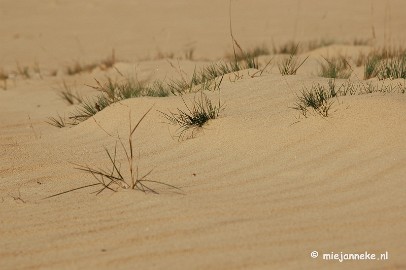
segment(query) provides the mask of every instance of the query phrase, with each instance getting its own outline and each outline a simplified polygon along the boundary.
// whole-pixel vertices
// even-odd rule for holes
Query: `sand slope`
[[[177,129],[166,124],[159,111],[173,111],[184,106],[180,97],[153,98],[149,97],[129,99],[113,105],[100,112],[94,117],[72,128],[58,129],[44,123],[47,117],[60,113],[67,114],[74,108],[65,104],[57,94],[62,79],[77,84],[80,92],[91,96],[95,92],[84,85],[115,71],[96,71],[70,77],[63,76],[14,80],[7,91],[0,89],[0,269],[347,269],[405,269],[406,202],[405,198],[406,148],[404,135],[406,131],[406,96],[402,94],[373,94],[341,97],[334,101],[330,117],[323,118],[315,114],[305,118],[291,108],[296,101],[296,95],[303,87],[328,81],[316,76],[317,61],[324,52],[315,51],[298,75],[281,77],[274,67],[260,77],[251,78],[246,70],[239,80],[233,75],[225,77],[221,86],[220,97],[225,106],[220,118],[211,121],[190,140],[173,139]],[[109,164],[103,148],[113,149],[116,141],[105,132],[127,138],[130,113],[133,124],[153,105],[151,110],[136,132],[135,142],[141,174],[152,170],[151,179],[180,187],[182,192],[160,186],[154,186],[161,194],[155,195],[134,191],[104,192],[98,195],[89,194],[98,188],[85,189],[48,199],[42,198],[70,189],[93,183],[92,176],[74,169],[73,163],[102,167]],[[38,14],[47,14],[52,9],[66,7],[67,14],[92,10],[92,16],[99,17],[93,7],[107,12],[111,7],[98,1],[77,2],[49,1],[38,9]],[[309,257],[312,250],[321,253],[389,253],[388,261],[326,261]],[[165,78],[177,74],[166,60],[135,63],[141,77]],[[257,1],[257,6],[237,0],[235,10],[248,6],[261,13],[261,5],[272,11],[276,1]],[[2,1],[2,15],[11,17],[20,7],[11,1]],[[399,3],[393,0],[391,11],[395,32],[405,21],[396,19],[397,9],[392,8]],[[2,35],[2,52],[16,52],[13,44]],[[316,1],[302,2],[289,1],[290,7],[301,3],[301,9],[309,10],[316,5]],[[196,63],[181,60],[178,64],[190,75]],[[325,50],[339,54],[343,48],[351,53],[358,48],[337,46]],[[198,48],[204,58],[224,52],[211,49],[207,52]],[[103,49],[110,50],[109,45],[98,44],[88,60]],[[165,20],[175,22],[177,8],[172,13],[164,12]],[[138,1],[137,5],[153,10],[155,6],[148,1]],[[28,62],[30,57],[37,54],[35,48],[20,57]],[[347,13],[363,11],[363,0]],[[124,171],[128,167],[121,151],[118,157]],[[119,63],[120,70],[131,69],[133,63]],[[123,7],[117,5],[118,12],[132,4],[123,0]],[[208,94],[214,101],[220,96],[217,92]],[[192,93],[184,97],[188,103],[195,97]],[[11,61],[4,59],[6,68],[12,68]],[[197,0],[199,8],[211,6]],[[352,29],[348,37],[357,36],[357,30]],[[50,60],[44,64],[53,67],[56,61]],[[180,6],[186,5],[185,1],[175,1]],[[72,51],[66,54],[67,59],[76,53]],[[331,0],[322,10],[331,8]],[[97,25],[88,27],[101,32]],[[213,30],[219,22],[213,21]],[[211,44],[218,41],[214,35]]]

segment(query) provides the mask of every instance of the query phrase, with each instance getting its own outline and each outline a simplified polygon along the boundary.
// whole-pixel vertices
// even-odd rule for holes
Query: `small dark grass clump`
[[[173,113],[173,112],[166,113],[160,112],[169,122],[171,124],[180,126],[179,127],[177,138],[183,139],[185,134],[188,130],[192,130],[192,134],[191,137],[193,137],[193,132],[196,128],[200,128],[211,119],[217,119],[222,109],[223,109],[219,99],[218,105],[213,105],[212,101],[204,94],[201,92],[200,98],[198,100],[194,99],[192,107],[188,106],[182,96],[183,102],[186,108],[186,110],[177,109],[177,112]]]
[[[378,69],[381,59],[379,56],[373,55],[371,55],[366,58],[364,70],[364,79],[369,79],[377,76],[379,72],[379,69]]]
[[[4,81],[3,82],[2,88],[5,90],[7,90],[7,81],[9,77],[9,75],[2,69],[0,69],[0,81]]]
[[[406,78],[406,50],[402,48],[382,48],[384,49],[372,51],[366,58],[364,70],[364,79],[369,79],[377,76],[379,80],[387,79]]]
[[[94,99],[84,99],[83,101],[75,110],[69,117],[70,122],[68,122],[68,125],[76,125],[88,119],[93,116],[100,111],[111,105],[111,103],[105,96],[101,95],[99,96],[98,96]]]
[[[71,76],[82,73],[82,72],[86,72],[90,73],[92,71],[97,67],[97,64],[82,64],[78,61],[74,61],[73,65],[67,67],[66,69],[66,73],[70,76]]]
[[[110,164],[110,168],[103,169],[91,167],[88,165],[74,164],[76,169],[83,171],[91,175],[96,179],[96,183],[91,184],[76,188],[49,196],[43,199],[55,197],[64,194],[81,189],[97,186],[101,188],[93,192],[97,195],[106,190],[109,190],[115,192],[119,189],[128,189],[140,191],[144,193],[149,193],[158,194],[158,191],[150,186],[153,185],[164,186],[173,189],[180,190],[178,187],[162,182],[149,179],[152,170],[142,176],[139,175],[139,169],[136,163],[136,157],[133,138],[136,130],[152,108],[150,108],[141,118],[134,127],[132,127],[131,118],[131,111],[130,114],[130,120],[129,133],[127,145],[125,143],[120,137],[115,137],[116,143],[113,151],[109,151],[106,147],[105,151],[108,157]],[[118,149],[117,144],[121,144],[121,149],[125,156],[128,164],[128,170],[125,174],[122,164],[117,160],[117,151]],[[109,133],[105,132],[110,136],[113,137]]]
[[[202,68],[199,70],[194,70],[191,80],[183,77],[180,79],[170,81],[168,84],[170,91],[173,95],[182,95],[193,91],[195,86],[202,86],[196,90],[207,90],[211,89],[214,84],[214,89],[217,89],[217,84],[216,79],[228,74],[254,67],[258,68],[258,64],[256,59],[249,56],[242,62],[231,62],[227,63],[223,62],[217,62]]]
[[[283,59],[278,65],[279,70],[282,75],[294,75],[296,74],[298,69],[303,65],[308,58],[307,56],[303,61],[299,61],[297,55],[299,44],[297,44],[295,48],[291,53],[289,57]]]
[[[236,52],[236,54],[228,54],[224,57],[227,57],[225,58],[231,61],[233,60],[239,62],[244,61],[248,58],[246,57],[252,58],[256,58],[260,56],[269,55],[270,55],[270,50],[264,45],[260,46],[257,46],[251,49],[241,52]]]
[[[218,118],[219,114],[224,109],[219,97],[218,105],[214,105],[210,99],[201,91],[199,97],[194,99],[192,106],[188,106],[182,96],[182,100],[186,108],[186,110],[177,109],[176,113],[170,112],[168,113],[160,112],[166,120],[168,120],[170,124],[179,126],[177,138],[183,139],[186,132],[192,130],[191,137],[193,137],[193,133],[196,128],[201,128],[206,123],[210,120]],[[218,86],[215,86],[219,89],[223,76]]]
[[[372,45],[372,40],[369,38],[357,38],[353,40],[352,45],[357,46],[368,46]]]
[[[184,59],[191,61],[194,59],[194,54],[195,48],[192,47],[190,48],[185,49],[184,54]]]
[[[70,124],[68,123],[67,123],[66,119],[58,114],[58,116],[56,117],[50,117],[49,116],[48,121],[45,122],[55,127],[60,128],[67,127],[65,126]]]
[[[298,53],[298,46],[297,42],[293,41],[289,41],[281,45],[277,46],[274,44],[273,43],[273,48],[272,50],[273,54],[294,54]]]
[[[310,89],[310,90],[305,87],[302,89],[301,94],[298,98],[298,101],[293,108],[300,111],[306,118],[309,108],[311,108],[317,113],[326,118],[329,114],[329,111],[333,103],[330,99],[337,96],[337,94],[334,83],[329,83],[329,87],[328,90],[325,86],[318,84],[314,84]]]
[[[79,104],[83,102],[83,98],[77,93],[76,94],[74,93],[73,92],[70,86],[69,87],[65,81],[63,81],[62,84],[63,89],[59,92],[59,96],[70,105]]]
[[[71,76],[85,72],[91,73],[92,71],[98,67],[102,70],[105,70],[110,68],[113,67],[116,62],[115,50],[112,50],[112,54],[98,63],[82,64],[78,61],[75,61],[72,66],[68,66],[66,69],[66,73]]]
[[[27,66],[21,66],[18,62],[16,63],[17,67],[17,73],[22,77],[25,79],[30,79],[31,77],[30,68]]]
[[[80,98],[76,95],[74,95],[66,90],[64,91],[63,96],[69,102],[74,102],[80,99],[80,103],[66,121],[63,122],[63,126],[56,123],[62,123],[59,118],[50,118],[49,124],[60,127],[71,126],[76,125],[88,119],[107,107],[116,102],[126,99],[143,96],[162,97],[168,96],[170,92],[167,86],[161,81],[155,81],[149,84],[143,82],[139,82],[130,78],[126,78],[120,81],[107,78],[107,81],[103,84],[95,79],[96,83],[96,86],[88,86],[99,91],[101,93],[94,98]]]
[[[161,81],[156,81],[150,84],[142,83],[129,78],[127,78],[123,81],[114,81],[110,78],[108,78],[107,82],[103,84],[96,80],[97,85],[91,87],[101,92],[95,99],[90,100],[88,99],[83,101],[70,118],[73,122],[73,124],[84,121],[110,105],[121,100],[143,96],[164,97],[169,95],[169,91]]]
[[[115,53],[115,51],[113,48],[112,53],[112,54],[104,59],[100,62],[99,66],[101,70],[106,70],[113,67],[117,61]]]
[[[308,41],[306,45],[305,46],[307,51],[311,51],[315,50],[319,48],[326,47],[335,44],[337,44],[337,41],[333,39],[316,39],[314,40]]]
[[[376,83],[370,82],[366,83],[362,81],[357,82],[347,81],[338,86],[336,84],[335,79],[330,79],[327,86],[319,84],[313,84],[309,91],[305,86],[297,97],[298,100],[292,109],[299,110],[306,118],[310,107],[317,113],[324,117],[329,116],[329,111],[333,103],[332,98],[337,98],[341,96],[354,95],[360,95],[374,93],[398,93],[402,94],[406,93],[406,83],[397,82],[395,85],[389,81],[389,85],[383,81],[377,81]]]
[[[321,65],[321,69],[319,74],[321,77],[332,78],[339,78],[348,79],[351,75],[352,71],[350,66],[347,61],[343,56],[339,56],[341,57],[327,59],[323,57],[326,62],[327,63],[320,63]]]
[[[406,52],[405,54],[397,56],[397,57],[386,59],[382,61],[378,75],[378,79],[382,80],[383,79],[397,79],[399,78],[406,79]]]

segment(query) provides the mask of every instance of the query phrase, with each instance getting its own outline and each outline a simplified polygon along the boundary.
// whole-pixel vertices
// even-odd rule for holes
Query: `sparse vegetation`
[[[305,87],[302,89],[300,94],[298,97],[298,101],[293,108],[300,111],[306,117],[308,112],[308,108],[312,108],[316,112],[322,116],[327,117],[330,109],[333,103],[330,99],[338,95],[335,90],[335,84],[330,84],[329,90],[325,86],[318,84],[314,84],[309,90]]]
[[[61,93],[61,96],[70,104],[80,103],[69,117],[62,122],[60,117],[54,118],[53,116],[47,123],[58,127],[62,127],[76,125],[81,122],[86,120],[113,103],[126,99],[142,96],[163,97],[169,95],[169,91],[162,81],[154,81],[153,83],[149,84],[137,81],[131,78],[125,78],[121,80],[113,80],[110,76],[104,84],[95,79],[96,83],[96,86],[88,86],[99,91],[99,95],[92,99],[80,97],[78,94],[73,94],[69,87],[65,84],[64,89]]]
[[[218,62],[202,68],[198,71],[195,70],[190,80],[181,75],[181,79],[173,80],[168,83],[168,86],[173,95],[181,95],[193,91],[195,86],[201,86],[197,91],[202,89],[206,90],[210,89],[213,84],[216,85],[216,79],[227,74],[239,71],[245,69],[249,68],[249,63],[232,62],[228,63]],[[256,61],[250,57],[251,61]]]
[[[75,168],[91,175],[96,179],[96,183],[76,188],[49,196],[43,199],[51,198],[77,190],[96,186],[100,186],[102,187],[94,192],[97,195],[107,189],[115,192],[119,189],[130,189],[148,193],[158,194],[157,190],[152,188],[151,185],[158,185],[168,187],[172,189],[180,190],[180,189],[172,185],[162,182],[149,179],[152,170],[142,176],[139,175],[139,169],[136,163],[136,156],[134,146],[134,134],[141,123],[152,108],[150,108],[139,120],[133,128],[131,118],[131,113],[130,111],[128,143],[126,145],[124,142],[119,136],[115,137],[116,143],[113,151],[109,151],[106,147],[105,150],[109,160],[111,168],[102,169],[91,167],[88,165],[75,164]],[[117,151],[118,149],[117,144],[121,145],[121,149],[126,158],[128,164],[127,168],[127,172],[124,172],[123,167],[117,156]]]
[[[311,51],[315,50],[319,48],[326,47],[334,44],[338,44],[338,42],[332,39],[316,39],[318,40],[313,40],[308,42],[302,47],[304,47],[306,51]]]
[[[272,50],[274,54],[294,54],[299,53],[298,49],[298,43],[294,41],[289,41],[285,43],[278,46],[277,47],[274,43],[273,45],[273,49]]]
[[[406,79],[406,54],[402,54],[395,57],[390,58],[382,60],[380,68],[378,75],[379,80],[390,78],[391,79],[397,79],[399,78]]]
[[[0,81],[4,81],[3,82],[2,88],[5,90],[7,90],[7,81],[9,77],[9,75],[2,69],[0,69]]]
[[[392,48],[382,48],[384,49],[372,51],[366,58],[364,72],[364,79],[368,79],[374,77],[378,77],[380,80],[389,78],[393,79],[400,78],[406,78],[406,50],[401,48],[396,49]]]
[[[17,73],[24,78],[27,79],[31,78],[30,72],[29,71],[29,67],[27,66],[21,66],[17,61]]]
[[[305,62],[308,58],[307,56],[303,61],[299,61],[299,59],[297,56],[297,52],[299,45],[298,43],[295,48],[291,53],[289,57],[285,57],[278,65],[279,70],[282,75],[295,75],[297,71]]]
[[[376,83],[370,82],[366,83],[362,81],[354,82],[348,80],[338,86],[337,85],[335,79],[329,79],[327,86],[323,84],[313,84],[309,90],[306,86],[301,90],[300,95],[297,96],[298,100],[292,108],[301,112],[306,118],[310,108],[317,113],[324,117],[329,116],[329,111],[334,102],[330,99],[342,96],[368,94],[377,92],[384,93],[392,93],[396,92],[405,94],[406,90],[406,79],[402,85],[401,81],[394,85],[390,81],[388,85],[383,81],[377,81]]]
[[[191,48],[187,48],[184,52],[184,59],[192,61],[194,57],[193,58],[194,54],[194,50],[195,50],[192,46]]]
[[[211,100],[201,91],[198,98],[195,97],[192,103],[192,106],[188,106],[182,96],[182,100],[186,108],[186,110],[177,109],[176,113],[170,112],[168,113],[160,112],[169,122],[170,124],[179,126],[177,138],[182,139],[185,137],[185,133],[189,130],[191,130],[191,137],[193,137],[193,133],[196,128],[202,127],[205,123],[211,119],[216,119],[219,115],[223,108],[219,97],[217,105],[213,104]],[[221,84],[221,80],[219,86]]]
[[[357,46],[367,46],[371,45],[372,42],[371,39],[365,38],[357,38],[353,40],[352,45]]]
[[[233,61],[231,60],[238,61],[243,61],[248,57],[253,59],[258,57],[260,56],[269,55],[270,53],[269,49],[264,45],[260,46],[257,46],[244,52],[236,52],[236,54],[228,54],[224,57],[227,59]]]
[[[94,70],[97,66],[98,65],[94,63],[90,64],[82,64],[78,61],[75,61],[72,66],[68,66],[66,69],[66,73],[71,76],[82,73],[83,72],[89,72],[89,73]]]
[[[321,62],[320,65],[321,65],[321,69],[319,74],[321,77],[332,78],[341,78],[345,79],[349,78],[352,72],[351,68],[344,56],[339,56],[341,57],[331,58],[325,58],[323,57],[325,61],[325,63]]]
[[[171,59],[175,58],[175,54],[172,52],[169,53],[167,52],[158,51],[155,56],[154,59]]]
[[[62,118],[58,113],[58,116],[56,117],[49,117],[47,122],[46,120],[46,124],[47,123],[58,128],[62,128],[66,126],[67,125],[66,120],[63,116]]]
[[[99,67],[101,70],[105,70],[109,68],[113,67],[116,62],[115,50],[112,50],[112,55],[103,60],[98,63],[82,64],[78,61],[75,61],[72,66],[68,66],[66,69],[66,73],[71,76],[82,73],[83,72],[88,72],[88,73],[92,72],[95,68]]]
[[[72,92],[71,87],[67,85],[66,81],[64,80],[62,83],[62,87],[63,89],[59,92],[59,96],[64,100],[70,105],[78,104],[83,102],[83,98],[77,93],[76,94]]]
[[[95,100],[86,100],[81,104],[70,118],[76,122],[82,122],[112,104],[122,100],[142,96],[166,96],[169,94],[163,87],[162,83],[157,81],[149,85],[141,83],[130,78],[126,78],[121,81],[114,81],[110,78],[108,78],[106,83],[103,84],[96,80],[97,86],[90,86],[102,93],[97,96]]]
[[[379,66],[380,60],[381,60],[379,56],[375,55],[371,55],[366,58],[364,70],[364,79],[369,79],[377,76],[379,72],[378,68]]]

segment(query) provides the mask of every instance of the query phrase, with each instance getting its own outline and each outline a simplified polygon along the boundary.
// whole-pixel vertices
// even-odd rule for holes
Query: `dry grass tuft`
[[[343,56],[338,56],[340,57],[329,58],[325,58],[323,57],[325,61],[325,63],[321,62],[320,65],[321,65],[321,69],[319,74],[321,77],[332,78],[341,78],[348,79],[351,75],[352,71],[350,66],[345,57]]]
[[[299,59],[297,56],[297,52],[299,47],[298,43],[295,48],[291,53],[289,57],[285,57],[278,65],[279,70],[282,75],[294,75],[298,72],[297,71],[304,63],[308,58],[307,56],[303,61],[299,61]]]
[[[131,110],[129,114],[129,131],[127,143],[124,142],[119,136],[115,137],[108,133],[96,122],[102,130],[106,132],[110,136],[116,139],[116,143],[113,151],[109,151],[106,147],[105,151],[108,157],[110,164],[110,168],[101,169],[92,167],[88,165],[75,164],[75,168],[93,176],[96,181],[96,183],[83,186],[66,191],[46,197],[45,199],[54,197],[81,189],[97,186],[101,188],[93,192],[97,195],[106,190],[109,190],[115,192],[119,189],[128,189],[140,191],[144,193],[149,193],[158,194],[158,191],[152,186],[162,186],[180,191],[178,187],[162,182],[153,180],[149,178],[152,170],[141,176],[140,176],[135,153],[134,144],[134,134],[137,129],[148,113],[152,110],[152,106],[140,119],[133,127],[131,117]],[[118,146],[119,144],[128,164],[126,173],[121,163],[118,159]]]
[[[0,81],[4,82],[3,83],[2,88],[5,90],[7,90],[7,81],[9,77],[8,73],[7,73],[2,69],[0,69]]]

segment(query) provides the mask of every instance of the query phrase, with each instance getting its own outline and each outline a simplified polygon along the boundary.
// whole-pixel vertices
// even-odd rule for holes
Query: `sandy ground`
[[[406,96],[395,92],[341,97],[333,103],[331,117],[323,118],[315,114],[305,118],[292,108],[302,87],[328,81],[316,75],[321,56],[345,54],[350,57],[372,50],[371,46],[347,45],[355,39],[372,39],[373,46],[405,43],[405,1],[391,1],[232,1],[233,32],[243,47],[278,44],[291,40],[305,42],[317,39],[332,39],[344,43],[302,53],[310,58],[295,76],[281,76],[274,63],[262,76],[251,78],[252,71],[242,72],[242,76],[228,75],[223,79],[220,96],[225,106],[219,119],[213,120],[196,132],[193,139],[181,140],[173,139],[176,129],[166,124],[159,111],[173,111],[184,106],[181,99],[175,96],[160,98],[145,97],[126,100],[108,107],[75,127],[59,129],[45,123],[48,117],[72,112],[74,106],[67,104],[58,96],[63,80],[84,96],[94,96],[96,91],[84,85],[117,73],[114,69],[86,72],[73,76],[64,75],[64,69],[76,61],[87,63],[104,59],[114,48],[119,62],[115,64],[119,70],[136,74],[140,79],[173,77],[179,73],[171,65],[180,66],[189,76],[196,66],[202,66],[222,57],[231,50],[227,1],[56,1],[15,1],[1,0],[0,5],[0,69],[10,74],[6,90],[0,88],[0,269],[406,269],[406,202],[405,198],[406,154]],[[116,141],[105,133],[128,135],[129,113],[134,124],[152,105],[151,111],[136,131],[135,142],[140,174],[152,170],[151,179],[180,187],[181,192],[161,186],[154,186],[161,194],[156,195],[126,190],[89,194],[98,188],[83,189],[49,199],[42,198],[94,182],[93,176],[74,169],[76,163],[99,167],[109,165],[103,148],[113,149]],[[389,260],[327,261],[322,259],[322,254],[341,253],[389,253]],[[17,65],[33,67],[36,62],[42,72],[26,79],[16,75]],[[175,60],[191,48],[195,49],[194,60]],[[351,79],[356,82],[362,76],[363,68],[355,68]],[[174,53],[175,59],[156,59],[159,54]],[[117,156],[124,169],[128,165],[122,152]],[[319,258],[310,258],[311,251],[319,251]],[[261,63],[266,63],[272,56],[260,57]],[[185,95],[186,102],[190,102],[194,95]],[[219,93],[210,93],[210,97],[217,99]]]

